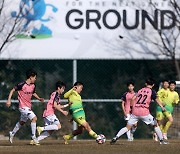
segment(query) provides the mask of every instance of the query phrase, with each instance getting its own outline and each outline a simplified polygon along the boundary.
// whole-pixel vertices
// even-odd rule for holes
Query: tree
[[[1,0],[0,3],[0,43],[0,56],[2,53],[6,48],[6,47],[14,41],[16,40],[16,36],[19,34],[28,32],[28,28],[29,30],[30,28],[29,24],[26,18],[23,18],[30,13],[31,13],[33,5],[33,1],[29,0],[22,0],[20,3],[20,5],[15,2],[12,0]],[[19,5],[19,11],[13,11],[14,8],[17,8],[15,7]],[[12,4],[13,2],[13,6]],[[28,8],[27,6],[28,4]],[[31,37],[33,37],[32,35]]]
[[[147,59],[167,59],[172,60],[175,66],[177,74],[177,79],[180,80],[180,65],[178,59],[180,58],[180,54],[179,50],[180,50],[180,14],[180,1],[176,0],[169,0],[159,1],[160,2],[159,3],[163,2],[167,4],[167,8],[160,7],[157,5],[158,1],[153,0],[150,0],[145,3],[148,3],[148,8],[147,6],[146,11],[148,11],[148,15],[152,23],[148,25],[146,25],[146,29],[141,29],[140,26],[137,29],[133,30],[124,30],[122,35],[121,33],[118,34],[121,34],[112,41],[106,40],[108,39],[103,40],[108,47],[108,48],[114,52],[114,54],[122,54],[122,57],[133,59],[135,58],[135,59],[139,57]],[[175,24],[170,28],[165,27],[167,28],[162,29],[161,25],[162,20],[158,18],[162,17],[164,21],[163,22],[163,26],[168,25],[170,25]],[[158,12],[157,20],[159,20],[159,23],[156,23],[155,11],[157,14]],[[140,10],[144,10],[138,6],[138,3],[136,7],[136,8]],[[130,18],[128,22],[132,24],[132,18]],[[167,12],[163,14],[162,10],[168,10]],[[156,25],[160,25],[157,28]],[[140,1],[141,4],[143,2],[141,1]],[[170,13],[173,12],[173,15]]]

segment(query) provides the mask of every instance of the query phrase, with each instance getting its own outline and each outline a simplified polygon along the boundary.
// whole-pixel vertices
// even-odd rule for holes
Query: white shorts
[[[124,119],[127,121],[130,119],[131,115],[129,114],[128,113],[126,118],[124,115]]]
[[[60,122],[58,118],[57,118],[55,114],[51,115],[50,115],[46,117],[44,117],[44,121],[46,126],[49,125],[51,125],[56,124],[56,125],[60,124]]]
[[[141,120],[148,125],[151,124],[152,125],[156,125],[157,123],[153,116],[150,114],[146,116],[136,116],[132,114],[131,115],[131,116],[129,120],[128,121],[128,125],[132,125],[136,124],[139,120]]]
[[[24,108],[19,108],[19,110],[21,114],[20,121],[26,122],[28,119],[32,120],[36,115],[34,113],[31,109],[27,107],[22,107]]]

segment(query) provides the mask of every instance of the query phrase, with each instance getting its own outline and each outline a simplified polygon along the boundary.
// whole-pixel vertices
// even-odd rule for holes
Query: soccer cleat
[[[64,142],[66,145],[69,144],[70,137],[68,136],[70,135],[65,135],[63,136]]]
[[[38,135],[40,135],[42,133],[43,129],[42,130],[43,127],[38,126],[37,129]]]
[[[33,142],[35,141],[34,140],[31,140],[30,143],[30,145],[40,145],[39,141],[38,143]]]
[[[116,142],[118,138],[116,137],[114,137],[110,142],[111,145],[116,143]]]
[[[161,140],[160,143],[160,145],[165,145],[169,144],[169,143],[163,140]]]
[[[31,145],[38,145],[39,143],[39,142],[35,136],[32,136],[32,139],[34,143],[34,144]]]
[[[153,139],[156,141],[158,141],[158,137],[156,133],[153,133]]]
[[[167,133],[163,133],[163,138],[166,140],[168,140],[167,135]]]
[[[10,130],[9,135],[9,141],[12,145],[13,141],[13,138],[14,136]]]

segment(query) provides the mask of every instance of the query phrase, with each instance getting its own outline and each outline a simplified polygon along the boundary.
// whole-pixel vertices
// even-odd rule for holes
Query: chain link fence
[[[158,90],[158,85],[164,78],[176,80],[176,71],[172,61],[139,60],[77,60],[77,80],[84,83],[84,88],[82,93],[82,97],[84,100],[84,107],[87,120],[90,124],[93,130],[99,133],[105,134],[108,139],[112,138],[118,130],[126,125],[123,116],[120,99],[122,94],[127,90],[126,86],[126,82],[131,81],[135,81],[135,89],[136,91],[143,86],[146,78],[152,76],[156,81],[155,90]],[[32,68],[36,70],[38,74],[36,85],[36,90],[39,95],[47,100],[49,99],[50,93],[54,91],[56,82],[60,80],[66,83],[66,90],[71,89],[73,82],[73,60],[2,60],[0,62],[0,100],[6,100],[10,91],[14,85],[25,80],[25,73],[27,69]],[[0,130],[1,134],[8,135],[9,130],[11,130],[19,119],[20,114],[18,110],[18,103],[13,103],[10,109],[5,107],[5,102],[1,101],[0,106],[0,124],[1,122]],[[71,132],[72,128],[72,123],[69,122],[71,116],[66,117],[58,112],[56,113],[60,120],[62,125],[62,129],[53,134],[52,138],[58,138],[62,139],[62,135]],[[135,138],[148,138],[152,137],[152,128],[139,122],[137,130],[135,134]],[[41,103],[33,102],[33,111],[37,114],[38,120],[37,125],[44,125],[42,115],[46,103],[42,104]],[[173,137],[178,137],[180,125],[178,121],[179,117],[179,106],[177,106],[174,115],[174,123],[170,131],[170,135]],[[16,136],[21,139],[25,139],[30,138],[30,125],[26,124],[18,133]],[[155,108],[156,104],[152,103],[150,111],[155,117]],[[89,138],[88,134],[84,133],[77,138],[80,139],[85,139]],[[13,99],[18,98],[14,94]]]

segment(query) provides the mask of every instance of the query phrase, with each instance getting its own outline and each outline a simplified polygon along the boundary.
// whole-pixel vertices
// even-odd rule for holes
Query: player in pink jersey
[[[138,93],[132,98],[131,103],[133,107],[132,110],[132,114],[126,126],[127,127],[122,128],[117,134],[111,141],[110,144],[114,144],[122,135],[132,128],[132,126],[138,122],[140,120],[141,120],[147,124],[149,124],[153,126],[155,131],[159,138],[160,142],[160,144],[167,144],[167,142],[165,142],[163,138],[162,133],[159,126],[158,126],[157,122],[154,118],[150,113],[149,110],[149,106],[152,100],[156,101],[162,109],[164,112],[165,110],[165,109],[162,105],[162,104],[157,98],[156,92],[153,90],[152,89],[154,85],[154,80],[150,78],[151,79],[147,79],[145,84],[146,86],[138,91]]]
[[[37,99],[42,102],[44,101],[44,99],[39,97],[36,92],[35,89],[35,84],[34,84],[36,80],[37,74],[34,70],[31,69],[26,72],[26,77],[27,77],[26,81],[18,84],[10,91],[8,99],[6,105],[8,107],[10,107],[11,103],[11,98],[14,92],[16,91],[18,92],[19,110],[21,114],[20,121],[16,123],[16,124],[13,130],[9,132],[9,140],[11,144],[13,140],[13,138],[16,133],[27,121],[29,119],[31,120],[31,124],[32,138],[34,142],[38,144],[38,142],[36,138],[36,124],[37,118],[33,111],[31,109],[31,99],[33,95],[36,99]]]
[[[45,126],[43,127],[38,126],[37,129],[39,136],[37,139],[39,141],[40,141],[46,138],[51,135],[53,131],[58,130],[62,127],[61,126],[59,119],[56,117],[55,113],[55,110],[57,110],[64,114],[66,117],[68,114],[68,112],[61,109],[69,106],[69,104],[63,105],[60,104],[60,94],[62,94],[64,92],[65,88],[65,84],[59,80],[56,84],[56,91],[54,91],[51,95],[43,114],[44,122],[45,122]],[[33,140],[29,143],[31,144],[35,144]]]
[[[135,94],[134,89],[134,83],[132,82],[128,82],[127,85],[128,91],[124,93],[122,97],[121,96],[122,103],[122,107],[124,115],[124,118],[127,122],[130,118],[131,114],[131,106],[130,102],[132,98]],[[128,141],[133,141],[134,137],[133,138],[133,133],[134,133],[137,127],[137,124],[133,125],[133,126],[131,130],[130,130],[126,133],[127,135]]]

